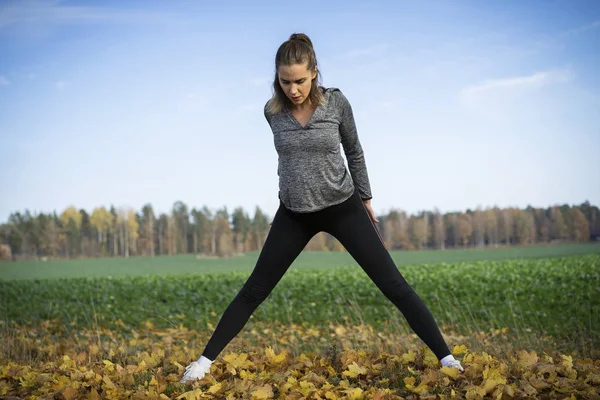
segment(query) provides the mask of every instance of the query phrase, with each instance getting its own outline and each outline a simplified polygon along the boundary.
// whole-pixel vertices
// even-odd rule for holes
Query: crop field
[[[583,245],[484,250],[392,253],[404,277],[431,310],[456,358],[462,361],[465,373],[440,367],[439,362],[410,329],[402,315],[346,253],[303,253],[240,333],[215,360],[210,375],[192,384],[178,384],[186,364],[199,357],[223,312],[247,279],[258,254],[223,260],[198,259],[188,256],[120,260],[104,259],[1,264],[0,307],[2,342],[0,349],[0,396],[19,398],[98,398],[259,399],[282,398],[305,399],[500,398],[598,398],[600,387],[600,245]],[[47,268],[46,275],[33,272]]]
[[[258,257],[258,252],[249,252],[242,256],[230,258],[198,258],[193,255],[183,255],[152,257],[80,259],[48,261],[32,261],[12,263],[0,263],[0,280],[27,279],[46,279],[80,277],[114,277],[138,275],[151,275],[156,276],[224,272],[236,271],[250,273]],[[390,251],[391,256],[402,273],[402,266],[427,264],[545,258],[583,254],[600,254],[600,243],[596,244],[578,244],[497,248],[408,251]],[[347,252],[315,252],[305,251],[295,260],[290,269],[326,269],[351,266],[359,267]]]

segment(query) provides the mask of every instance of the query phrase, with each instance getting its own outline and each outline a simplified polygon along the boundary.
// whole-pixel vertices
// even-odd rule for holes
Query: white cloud
[[[64,89],[66,87],[71,83],[67,81],[58,81],[56,82],[55,83],[55,87],[60,90]]]
[[[600,28],[600,20],[596,20],[592,22],[578,27],[574,28],[564,31],[559,34],[561,36],[566,36],[578,34],[591,30]]]
[[[525,76],[519,76],[497,79],[490,79],[478,84],[472,85],[465,88],[461,91],[461,97],[464,102],[468,104],[487,99],[496,95],[500,95],[515,94],[522,90],[533,88],[537,88],[555,83],[568,81],[572,79],[572,74],[568,68],[561,70],[555,70],[541,71]]]
[[[10,84],[10,81],[4,75],[0,75],[0,86],[5,86]]]
[[[132,11],[111,9],[104,7],[70,6],[62,5],[60,1],[22,0],[18,0],[4,5],[0,14],[0,30],[12,26],[16,26],[25,24],[38,26],[41,24],[49,24],[56,25],[82,23],[150,23],[170,21],[163,13],[144,11]]]

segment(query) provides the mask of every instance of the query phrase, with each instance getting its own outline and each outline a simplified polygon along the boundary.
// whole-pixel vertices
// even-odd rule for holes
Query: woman
[[[349,102],[339,89],[317,86],[319,72],[311,40],[305,34],[294,34],[278,48],[275,63],[274,96],[265,104],[264,115],[273,132],[275,148],[278,153],[279,196],[280,204],[253,272],[224,313],[200,358],[188,365],[181,382],[192,381],[207,374],[213,361],[223,349],[243,328],[253,312],[267,297],[312,237],[320,231],[325,231],[337,238],[382,292],[403,314],[414,331],[432,350],[443,365],[463,370],[459,361],[454,359],[430,311],[401,275],[386,249],[374,223],[378,221],[370,205],[371,191],[364,157]],[[340,142],[343,147],[348,163],[349,174],[341,155]]]

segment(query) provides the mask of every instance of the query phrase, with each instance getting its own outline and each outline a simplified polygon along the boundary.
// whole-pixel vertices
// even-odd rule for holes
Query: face
[[[292,102],[295,105],[300,105],[308,98],[311,88],[312,81],[316,76],[316,66],[314,71],[309,71],[307,67],[307,63],[303,64],[296,64],[285,66],[280,66],[278,70],[279,80],[280,85],[283,91]]]

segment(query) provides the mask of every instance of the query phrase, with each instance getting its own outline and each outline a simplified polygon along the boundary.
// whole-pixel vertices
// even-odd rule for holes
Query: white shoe
[[[455,360],[450,360],[446,366],[448,367],[455,368],[461,371],[465,371],[464,370],[459,360],[453,359]]]
[[[197,379],[202,379],[206,374],[210,372],[210,366],[204,366],[200,365],[196,360],[186,367],[184,375],[180,381],[180,383],[186,383],[189,381],[194,381]]]

